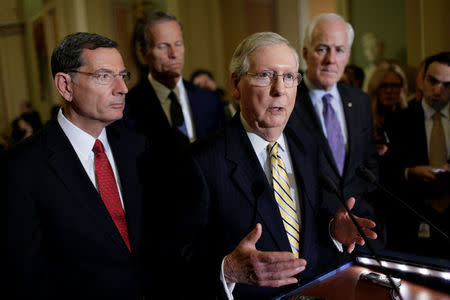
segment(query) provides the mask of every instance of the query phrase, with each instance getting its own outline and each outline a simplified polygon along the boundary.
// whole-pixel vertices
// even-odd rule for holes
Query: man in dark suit
[[[180,220],[184,230],[189,230],[190,240],[183,252],[193,273],[186,277],[193,281],[194,298],[211,299],[217,296],[240,299],[268,299],[299,282],[304,283],[321,273],[320,262],[321,245],[332,243],[332,239],[347,246],[351,252],[355,243],[363,243],[343,208],[338,208],[333,221],[321,218],[318,194],[318,158],[320,152],[314,141],[307,132],[294,130],[287,123],[295,103],[296,87],[301,79],[298,69],[298,56],[287,40],[275,33],[256,33],[244,40],[237,48],[230,62],[232,94],[240,103],[241,110],[218,135],[195,146],[193,150],[193,166],[192,184],[197,189],[190,202],[183,198]],[[371,239],[377,237],[370,229],[375,225],[371,220],[357,218]],[[352,208],[355,200],[351,198],[347,202]],[[329,223],[331,236],[327,233]]]
[[[127,87],[125,83],[129,76],[115,42],[103,36],[87,33],[75,33],[65,37],[54,50],[51,61],[53,77],[57,90],[64,100],[64,105],[56,120],[9,152],[1,171],[1,192],[3,219],[6,223],[4,234],[5,252],[3,268],[6,282],[5,294],[12,299],[143,299],[145,274],[141,267],[142,213],[142,195],[141,178],[137,167],[147,148],[146,138],[119,128],[106,127],[122,117]]]
[[[126,105],[123,122],[126,126],[146,135],[151,143],[157,143],[167,147],[187,146],[189,142],[205,136],[219,129],[222,125],[222,108],[220,100],[217,94],[200,88],[182,79],[181,73],[184,65],[184,39],[181,25],[177,19],[168,13],[157,11],[149,14],[137,33],[141,52],[149,68],[149,75],[128,93],[126,99]]]
[[[449,120],[450,84],[450,52],[443,52],[426,58],[424,66],[423,93],[423,99],[418,102],[410,102],[408,108],[399,112],[392,117],[392,125],[391,147],[392,155],[392,170],[394,181],[391,185],[399,188],[399,193],[421,212],[448,234],[450,229],[448,220],[450,216],[450,200],[449,195],[450,177],[448,172],[450,168],[448,161],[450,157],[450,124]],[[408,213],[404,215],[409,222],[403,222],[400,227],[396,222],[396,217],[402,208],[400,207],[395,210],[391,219],[395,233],[389,241],[392,247],[402,250],[414,250],[414,253],[419,254],[449,258],[449,248],[444,246],[449,244],[439,234],[415,216]]]
[[[303,81],[298,88],[296,103],[293,116],[298,127],[311,133],[325,154],[320,167],[322,173],[330,177],[336,184],[345,198],[354,196],[357,200],[354,210],[357,214],[366,217],[374,218],[374,207],[368,200],[368,193],[374,189],[355,174],[355,169],[362,164],[376,174],[378,170],[375,145],[373,135],[372,114],[368,96],[359,90],[339,82],[349,58],[353,37],[353,30],[350,24],[344,21],[341,16],[334,14],[321,14],[312,20],[306,29],[303,54],[307,67]],[[341,204],[334,194],[324,192],[324,204],[332,214]],[[377,233],[383,233],[382,224],[377,220]],[[343,260],[349,259],[344,255]]]

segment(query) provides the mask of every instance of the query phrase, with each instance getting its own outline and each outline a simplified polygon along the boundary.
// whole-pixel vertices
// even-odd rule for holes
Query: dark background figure
[[[394,175],[391,186],[396,187],[396,192],[411,205],[446,232],[450,232],[450,202],[449,198],[450,184],[450,167],[448,162],[450,153],[450,104],[450,52],[442,52],[426,59],[424,67],[423,98],[420,102],[410,101],[407,109],[399,111],[392,119],[392,134],[390,139],[393,158],[391,171]],[[405,252],[414,249],[414,253],[435,257],[450,258],[449,243],[429,226],[401,207],[397,207],[391,218],[392,225],[389,232],[395,231],[389,240],[389,247]],[[402,213],[402,222],[398,222],[398,213]]]
[[[35,111],[32,107],[31,102],[23,102],[21,105],[21,115],[17,118],[12,121],[11,127],[12,127],[10,144],[12,145],[27,137],[31,136],[34,133],[41,129],[43,125],[41,119],[39,112]]]
[[[359,89],[362,89],[362,85],[364,81],[365,75],[363,69],[355,65],[347,65],[345,68],[344,73],[341,79],[341,81],[349,85]]]

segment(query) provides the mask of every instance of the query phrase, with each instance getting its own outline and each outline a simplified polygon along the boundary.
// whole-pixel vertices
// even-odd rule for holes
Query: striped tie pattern
[[[278,153],[278,142],[271,142],[269,145],[270,156],[271,160],[273,186],[275,199],[279,208],[285,230],[293,253],[299,258],[300,223],[295,209],[295,205],[290,190],[290,186],[285,166],[281,158]]]

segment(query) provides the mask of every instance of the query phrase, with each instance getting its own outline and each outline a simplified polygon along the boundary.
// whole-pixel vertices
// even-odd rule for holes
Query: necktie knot
[[[432,117],[434,121],[439,121],[441,118],[441,113],[440,111],[436,111],[433,115],[433,117]]]
[[[330,105],[330,103],[332,99],[333,96],[330,94],[325,94],[322,98],[322,100],[325,106],[326,105]]]
[[[278,144],[275,140],[275,142],[270,142],[268,147],[270,155],[274,155],[277,156],[278,152]]]
[[[102,143],[99,139],[97,139],[94,144],[93,149],[92,149],[95,154],[103,153],[105,152],[104,147]]]

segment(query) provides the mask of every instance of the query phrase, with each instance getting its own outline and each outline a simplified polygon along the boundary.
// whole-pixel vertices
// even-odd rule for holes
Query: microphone
[[[430,221],[424,216],[418,212],[403,200],[396,196],[383,186],[379,183],[375,175],[368,169],[363,165],[361,165],[356,168],[356,174],[363,179],[374,185],[391,198],[400,203],[410,211],[433,228],[436,231],[443,236],[446,240],[450,242],[450,239],[448,235]]]
[[[385,273],[387,277],[392,289],[396,292],[400,299],[403,300],[403,299],[398,288],[393,281],[391,276],[387,269],[383,266],[380,259],[373,248],[367,241],[367,237],[364,233],[361,227],[357,222],[346,203],[344,198],[342,194],[338,189],[336,185],[329,177],[325,175],[320,177],[320,182],[323,187],[329,192],[335,194],[342,204],[349,215],[353,223],[357,229],[360,235],[363,239],[367,247],[372,255],[378,263],[383,273]]]

